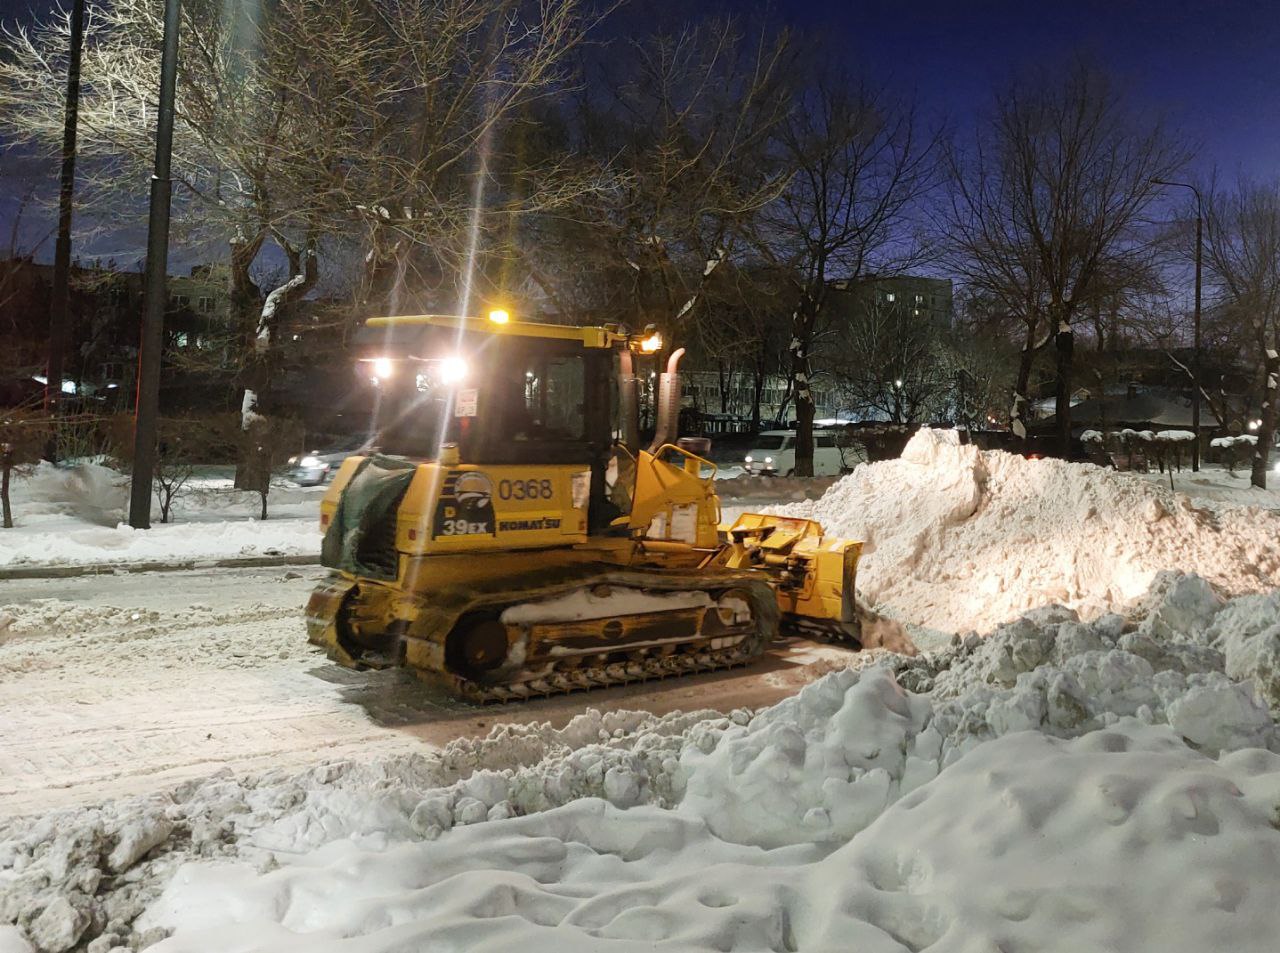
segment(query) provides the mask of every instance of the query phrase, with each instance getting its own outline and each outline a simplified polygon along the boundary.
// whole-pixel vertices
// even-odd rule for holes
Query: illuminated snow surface
[[[1280,881],[1280,736],[1270,710],[1280,704],[1280,557],[1274,513],[1225,505],[1203,506],[1123,474],[970,451],[932,435],[915,440],[903,460],[864,467],[805,508],[843,532],[864,526],[871,549],[861,582],[880,604],[934,631],[987,630],[914,658],[830,673],[774,707],[723,716],[587,713],[565,728],[497,726],[488,737],[418,754],[243,777],[222,775],[143,797],[0,823],[0,923],[0,950],[142,947],[163,951],[510,951],[793,950],[924,951],[1273,951],[1280,924],[1273,886]]]
[[[859,467],[819,499],[773,507],[774,512],[818,519],[829,534],[863,540],[859,590],[871,605],[905,622],[944,633],[987,630],[1031,608],[1052,603],[1068,605],[1088,618],[1124,605],[1143,594],[1161,569],[1198,573],[1232,595],[1280,586],[1280,511],[1273,510],[1275,491],[1238,491],[1232,502],[1248,500],[1255,505],[1227,505],[1174,492],[1155,480],[1093,466],[1050,459],[1031,460],[1012,454],[960,445],[956,431],[922,430],[910,440],[900,459]],[[1175,485],[1220,495],[1204,476],[1175,474]]]

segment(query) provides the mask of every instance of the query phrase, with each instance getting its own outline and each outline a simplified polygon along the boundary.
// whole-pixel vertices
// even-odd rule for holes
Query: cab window
[[[513,425],[511,434],[514,439],[548,438],[560,440],[581,440],[584,435],[585,417],[583,405],[585,393],[584,361],[581,355],[554,355],[526,361],[523,373],[523,406],[517,417],[528,426],[525,430]]]
[[[815,447],[820,449],[835,448],[836,445],[834,436],[830,434],[819,434],[815,436]]]

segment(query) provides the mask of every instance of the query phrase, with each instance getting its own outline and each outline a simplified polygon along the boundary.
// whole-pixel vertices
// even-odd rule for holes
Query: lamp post
[[[134,460],[131,484],[129,523],[135,529],[149,529],[153,476],[157,457],[159,382],[163,344],[163,322],[167,299],[167,264],[170,204],[172,188],[170,175],[179,19],[179,0],[165,0],[165,9],[154,172],[151,179],[144,315],[140,338],[138,384],[134,436]]]
[[[61,410],[64,357],[67,341],[72,211],[74,192],[76,147],[81,66],[85,13],[85,0],[74,0],[70,13],[70,44],[61,165],[58,224],[50,312],[50,327],[43,410],[51,417]],[[51,427],[45,455],[56,464],[60,452],[57,427]]]
[[[1203,199],[1197,187],[1189,183],[1152,179],[1152,183],[1157,185],[1186,188],[1192,191],[1196,198],[1197,215],[1196,221],[1194,298],[1192,375],[1193,381],[1192,408],[1192,429],[1195,436],[1192,455],[1192,470],[1197,473],[1200,468],[1200,419],[1201,397],[1201,300]]]

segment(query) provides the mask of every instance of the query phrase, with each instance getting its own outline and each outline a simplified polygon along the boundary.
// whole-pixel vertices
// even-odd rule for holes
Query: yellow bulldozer
[[[360,373],[376,388],[384,421],[372,451],[346,458],[321,503],[322,563],[333,572],[314,592],[307,607],[308,638],[341,664],[353,667],[405,666],[471,700],[504,702],[751,663],[783,629],[858,646],[860,610],[853,595],[860,543],[826,537],[814,521],[748,513],[722,528],[714,464],[695,451],[703,447],[676,437],[680,399],[676,350],[661,373],[636,370],[663,346],[652,331],[635,335],[618,326],[570,327],[518,321],[498,311],[486,318],[425,315],[370,319],[358,340]],[[640,395],[653,382],[653,440],[640,447]]]

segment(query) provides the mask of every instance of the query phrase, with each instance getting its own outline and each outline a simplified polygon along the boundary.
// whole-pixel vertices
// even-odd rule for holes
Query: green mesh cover
[[[398,556],[395,545],[395,530],[397,509],[416,471],[416,463],[382,456],[371,456],[362,461],[340,498],[332,521],[322,541],[321,562],[326,567],[343,570],[359,576],[382,579],[395,579],[398,571]]]

